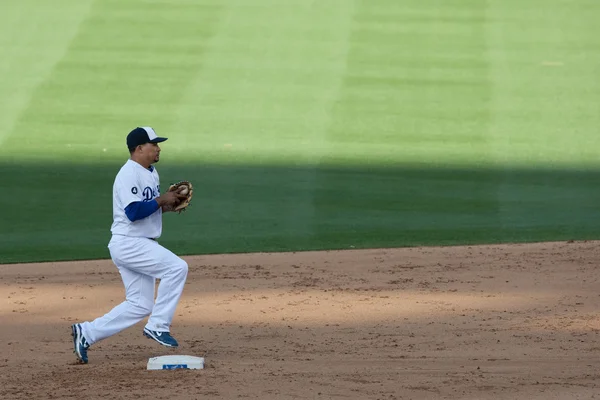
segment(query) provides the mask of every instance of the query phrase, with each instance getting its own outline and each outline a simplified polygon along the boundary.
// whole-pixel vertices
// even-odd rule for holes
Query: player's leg
[[[122,267],[119,268],[126,290],[126,300],[114,308],[108,313],[90,322],[86,322],[72,325],[72,332],[74,343],[74,351],[79,362],[84,364],[88,362],[87,349],[93,344],[99,341],[115,334],[137,323],[151,313],[153,304],[155,279],[150,277]]]
[[[177,346],[177,342],[169,335],[171,323],[179,301],[183,291],[188,271],[188,266],[186,262],[167,249],[163,247],[156,242],[149,244],[153,248],[152,252],[156,255],[157,262],[155,266],[143,269],[144,273],[154,276],[160,279],[156,300],[150,317],[145,327],[144,331],[145,335],[153,339],[166,346]]]
[[[145,275],[129,268],[127,260],[136,260],[136,256],[140,255],[140,250],[132,247],[130,241],[111,242],[109,246],[112,259],[119,270],[126,290],[126,301],[113,308],[109,313],[92,321],[72,325],[72,332],[74,343],[74,351],[80,363],[88,363],[87,350],[90,345],[119,332],[135,324],[151,313],[154,301],[155,279],[151,276]]]
[[[122,237],[118,239],[118,245],[111,245],[111,255],[115,254],[114,258],[116,263],[138,273],[160,279],[156,301],[152,308],[152,312],[144,331],[145,335],[166,346],[176,347],[178,342],[170,336],[170,326],[184,287],[188,271],[188,266],[186,262],[154,240],[143,238]],[[115,249],[122,249],[118,253]]]
[[[89,345],[116,334],[117,333],[136,324],[146,317],[151,313],[153,307],[154,297],[155,279],[151,277],[125,267],[121,265],[117,265],[125,287],[126,295],[126,300],[115,307],[105,315],[90,322],[85,322],[81,324],[82,332]]]
[[[81,339],[90,345],[135,324],[148,315],[153,313],[144,330],[145,335],[166,346],[175,347],[179,344],[169,335],[170,325],[183,290],[188,270],[187,263],[170,251],[160,245],[155,241],[145,238],[121,237],[112,241],[109,247],[113,260],[121,272],[127,292],[127,300],[105,315],[90,323],[77,324],[73,327],[75,342],[75,352],[80,349],[85,352],[87,348],[81,343]],[[154,304],[154,278],[160,278],[161,282],[159,286],[156,304]],[[77,326],[82,333],[78,333]],[[81,361],[83,357],[78,354]]]

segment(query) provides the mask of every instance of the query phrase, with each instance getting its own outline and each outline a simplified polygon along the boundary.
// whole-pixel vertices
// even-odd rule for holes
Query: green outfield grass
[[[159,170],[164,184],[186,178],[197,184],[194,206],[186,215],[165,215],[164,243],[180,254],[583,239],[600,238],[597,215],[600,127],[600,52],[600,3],[594,0],[431,0],[427,1],[291,0],[221,0],[125,1],[59,0],[50,4],[40,0],[9,0],[0,5],[0,157],[1,190],[0,262],[107,257],[106,245],[110,236],[112,179],[127,156],[124,136],[136,125],[150,125],[170,140],[164,144]]]

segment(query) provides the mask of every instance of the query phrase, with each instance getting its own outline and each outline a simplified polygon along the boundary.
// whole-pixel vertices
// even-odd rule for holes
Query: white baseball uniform
[[[113,187],[113,223],[111,228],[112,236],[108,246],[112,260],[120,272],[126,290],[126,300],[114,308],[109,313],[90,322],[81,323],[82,333],[90,345],[132,326],[150,314],[146,327],[152,331],[168,332],[187,277],[188,267],[186,262],[167,249],[163,247],[156,241],[162,234],[162,212],[160,208],[149,216],[132,222],[125,213],[125,208],[133,202],[150,201],[160,196],[160,187],[159,176],[154,166],[147,169],[131,159],[125,163],[116,176]],[[156,301],[154,299],[156,278],[160,279]]]

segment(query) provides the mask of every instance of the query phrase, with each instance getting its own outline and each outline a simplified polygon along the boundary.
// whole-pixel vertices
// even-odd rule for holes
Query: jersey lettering
[[[143,201],[147,202],[148,201],[152,200],[153,196],[152,189],[149,187],[145,187],[142,194],[144,198]]]
[[[147,186],[148,187],[145,187],[142,193],[143,197],[143,201],[148,202],[146,201],[150,201],[159,196],[159,189],[158,185],[155,191],[151,187]]]

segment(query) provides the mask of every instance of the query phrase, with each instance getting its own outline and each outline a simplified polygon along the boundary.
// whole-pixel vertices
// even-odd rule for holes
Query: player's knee
[[[188,273],[188,265],[182,258],[177,258],[177,259],[172,261],[172,262],[169,266],[166,276],[173,277],[177,277],[177,279],[186,278]]]
[[[132,305],[134,310],[135,310],[135,313],[141,316],[147,316],[151,314],[153,309],[154,305],[152,301],[132,301],[128,299],[126,300]]]
[[[149,304],[144,304],[139,306],[140,312],[145,316],[150,315],[152,312],[153,308],[153,304]]]
[[[176,268],[176,269],[179,274],[183,276],[187,276],[189,268],[187,262],[180,258]]]

